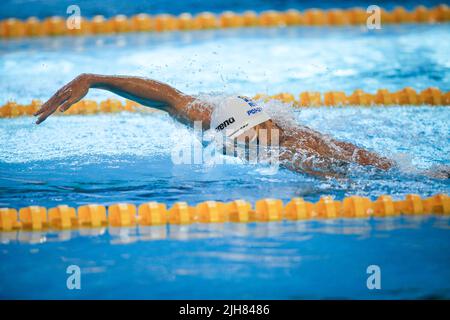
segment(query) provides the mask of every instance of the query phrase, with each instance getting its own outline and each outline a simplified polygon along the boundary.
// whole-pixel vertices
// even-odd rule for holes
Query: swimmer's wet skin
[[[238,139],[252,128],[254,133],[250,140],[256,139],[263,131],[267,136],[267,140],[271,142],[271,133],[275,132],[279,134],[279,159],[281,165],[291,170],[326,177],[339,176],[343,168],[349,164],[354,163],[364,166],[371,166],[383,170],[389,170],[394,164],[391,160],[346,142],[338,141],[306,127],[282,124],[274,122],[263,110],[251,111],[255,107],[255,103],[244,97],[226,99],[218,111],[208,102],[198,100],[193,96],[187,95],[168,85],[158,81],[136,77],[120,76],[109,76],[90,74],[81,74],[56,92],[34,115],[39,117],[35,123],[39,124],[57,110],[64,112],[86,95],[90,88],[104,89],[147,106],[160,109],[167,112],[173,117],[184,124],[192,126],[195,121],[201,121],[204,130],[210,129],[211,125],[218,125],[211,129],[221,129],[220,125],[229,118],[223,118],[235,114],[237,105],[247,109],[247,115],[237,115],[233,123],[228,122],[221,127],[229,126],[236,129],[230,133],[225,133],[230,139]]]

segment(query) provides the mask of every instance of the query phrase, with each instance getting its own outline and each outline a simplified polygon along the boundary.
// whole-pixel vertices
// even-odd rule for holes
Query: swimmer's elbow
[[[390,170],[391,169],[395,166],[395,162],[390,159],[381,157],[377,159],[372,164],[372,165],[379,169],[386,171]]]
[[[387,171],[388,170],[394,167],[395,163],[395,162],[388,158],[380,156],[375,153],[367,151],[368,150],[359,149],[356,153],[356,163],[363,166],[373,166],[379,169]]]

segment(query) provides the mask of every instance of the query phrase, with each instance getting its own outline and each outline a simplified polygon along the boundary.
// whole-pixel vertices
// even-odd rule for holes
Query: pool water
[[[422,218],[369,219],[257,224],[194,225],[186,227],[92,230],[57,233],[0,233],[0,297],[5,298],[424,298],[450,298],[449,219],[444,217],[427,216]],[[228,201],[240,198],[252,201],[267,197],[287,200],[297,196],[316,202],[322,195],[330,195],[339,200],[354,194],[375,198],[384,193],[398,199],[412,192],[425,196],[450,192],[449,180],[430,178],[422,173],[449,164],[449,107],[312,108],[294,109],[277,101],[263,104],[266,109],[340,139],[352,142],[396,160],[399,167],[387,173],[357,167],[343,180],[325,180],[280,169],[274,175],[267,175],[263,165],[251,165],[229,158],[227,164],[174,165],[171,158],[174,145],[191,145],[198,142],[195,133],[163,113],[52,117],[37,127],[31,117],[0,120],[0,207],[47,206],[126,202],[137,204],[153,200],[171,204],[177,201],[186,201],[193,205],[206,200]],[[322,28],[254,29],[74,38],[53,38],[0,41],[0,102],[11,100],[26,103],[35,98],[45,100],[59,87],[81,72],[146,76],[166,82],[188,93],[212,97],[219,95],[314,91],[341,90],[349,93],[359,88],[372,93],[381,88],[396,90],[409,86],[421,90],[432,85],[449,92],[450,86],[450,26],[387,26],[375,33],[359,28]],[[70,291],[66,286],[66,267],[74,264],[81,267],[83,289]],[[367,290],[368,265],[379,265],[382,273],[382,290]],[[101,100],[114,95],[93,89],[86,98]]]
[[[401,107],[384,109],[370,108],[349,108],[341,109],[319,108],[303,110],[295,114],[299,121],[344,140],[353,142],[397,160],[400,168],[385,173],[357,167],[343,180],[324,180],[291,172],[280,167],[275,175],[264,174],[267,166],[247,164],[234,158],[226,158],[226,165],[206,163],[197,165],[175,164],[172,160],[173,147],[181,142],[187,146],[194,146],[198,140],[193,131],[177,123],[165,114],[155,115],[124,114],[112,115],[58,117],[49,118],[42,126],[34,127],[32,118],[1,119],[0,133],[5,139],[0,140],[0,148],[5,151],[2,155],[0,182],[0,206],[21,208],[30,205],[54,206],[59,204],[78,205],[92,203],[108,204],[127,201],[141,203],[151,200],[160,201],[170,205],[177,201],[183,200],[193,204],[208,200],[229,201],[240,198],[252,201],[267,197],[274,197],[287,201],[293,197],[302,197],[310,201],[317,201],[322,195],[334,195],[337,199],[356,194],[375,198],[383,194],[390,194],[399,199],[412,192],[426,197],[438,193],[448,193],[450,186],[449,180],[435,179],[423,175],[422,171],[448,163],[449,146],[448,139],[443,139],[448,133],[449,108],[444,107]]]
[[[23,103],[28,103],[33,99],[45,100],[60,87],[81,73],[123,74],[149,77],[168,83],[189,94],[208,93],[238,93],[252,96],[257,93],[276,94],[282,92],[297,94],[303,91],[344,91],[349,94],[357,88],[374,93],[382,87],[393,91],[410,86],[420,91],[433,85],[443,91],[450,91],[449,58],[450,24],[434,25],[397,25],[385,26],[380,30],[368,30],[362,27],[328,27],[252,28],[221,30],[132,34],[121,34],[113,36],[49,38],[4,40],[0,42],[0,78],[2,85],[0,96],[2,101],[14,100]],[[86,98],[99,99],[117,96],[93,89]]]
[[[101,235],[84,230],[82,236],[77,232],[41,235],[23,232],[17,236],[19,240],[1,246],[0,298],[53,299],[58,298],[115,299],[260,299],[377,299],[450,298],[450,271],[448,267],[450,244],[449,219],[436,217],[404,218],[387,219],[286,222],[282,223],[193,225],[186,227],[150,227],[139,229],[112,229]],[[66,270],[71,264],[81,267],[81,290],[68,290],[66,284],[68,276]],[[380,266],[381,273],[381,290],[367,290],[367,267],[372,265]],[[30,246],[29,241],[38,243]]]

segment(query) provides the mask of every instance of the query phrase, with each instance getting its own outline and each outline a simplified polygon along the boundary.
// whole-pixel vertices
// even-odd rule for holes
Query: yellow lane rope
[[[380,89],[374,94],[367,93],[359,89],[354,91],[350,96],[341,91],[330,91],[322,94],[319,92],[303,92],[298,95],[298,100],[293,94],[287,93],[280,93],[272,96],[261,94],[257,94],[252,98],[256,100],[277,100],[295,107],[334,106],[366,106],[415,105],[441,105],[446,106],[450,105],[450,92],[442,92],[437,88],[431,87],[418,92],[411,88],[407,87],[395,92],[390,92],[385,89]],[[64,113],[64,115],[97,114],[95,113],[112,113],[125,111],[130,112],[151,112],[156,110],[145,107],[127,99],[124,104],[120,100],[114,99],[109,99],[99,102],[85,99],[77,103]],[[15,102],[9,102],[0,107],[0,118],[9,118],[30,115],[37,111],[41,103],[39,100],[33,100],[30,104],[22,105]],[[56,114],[63,114],[59,112]]]
[[[429,214],[444,215],[450,215],[450,197],[445,194],[439,194],[423,199],[418,195],[411,194],[406,196],[404,200],[394,201],[391,196],[383,195],[372,201],[368,198],[357,196],[346,197],[341,201],[337,201],[328,196],[323,197],[316,203],[307,202],[300,198],[293,198],[285,206],[280,199],[263,199],[256,201],[254,209],[250,203],[244,200],[237,200],[226,203],[214,201],[208,201],[200,203],[195,206],[190,206],[185,202],[177,202],[169,210],[164,203],[152,202],[144,203],[137,207],[133,204],[125,203],[112,204],[107,208],[102,205],[95,204],[85,205],[75,208],[63,205],[48,209],[40,206],[23,207],[18,210],[10,208],[0,208],[0,231],[27,230],[37,231],[51,229],[76,229],[88,227],[129,227],[138,225],[146,226],[172,224],[181,225],[194,223],[257,222],[266,222],[288,220],[328,219],[345,218],[390,217],[402,215],[425,215]]]
[[[222,28],[251,27],[294,26],[300,25],[315,26],[325,26],[364,25],[371,14],[362,8],[353,8],[351,9],[332,9],[328,10],[310,9],[301,12],[297,10],[291,9],[283,12],[270,10],[258,14],[253,11],[238,13],[227,11],[217,15],[209,12],[204,12],[194,16],[188,13],[184,13],[178,16],[167,14],[152,15],[140,14],[129,17],[120,14],[107,20],[102,16],[96,16],[89,20],[81,18],[80,29],[67,29],[65,18],[56,16],[40,20],[34,17],[23,20],[11,18],[0,21],[0,38],[37,37],[46,36],[83,35],[133,32],[157,32],[181,30],[198,30]],[[381,23],[385,24],[406,23],[433,23],[450,21],[450,11],[447,5],[443,4],[429,9],[420,5],[410,12],[399,6],[390,11],[381,10]]]

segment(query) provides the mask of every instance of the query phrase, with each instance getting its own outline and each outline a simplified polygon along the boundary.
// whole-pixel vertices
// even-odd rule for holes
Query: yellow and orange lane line
[[[217,14],[205,12],[194,15],[184,13],[177,16],[169,14],[148,15],[143,13],[131,16],[119,15],[109,18],[98,15],[90,19],[81,18],[80,27],[75,29],[68,29],[65,17],[56,16],[40,19],[33,17],[23,20],[12,18],[5,19],[0,21],[0,38],[10,38],[56,36],[63,36],[67,35],[76,36],[133,32],[152,32],[200,30],[226,28],[257,27],[314,26],[331,26],[364,25],[371,14],[362,8],[353,8],[349,9],[331,9],[327,10],[315,9],[309,9],[302,11],[292,9],[285,11],[279,11],[271,10],[258,13],[254,11],[246,11],[242,13],[227,11]],[[430,8],[420,5],[409,11],[403,7],[399,6],[390,11],[381,9],[381,23],[386,24],[415,23],[440,23],[450,21],[450,11],[448,5],[443,4]]]

